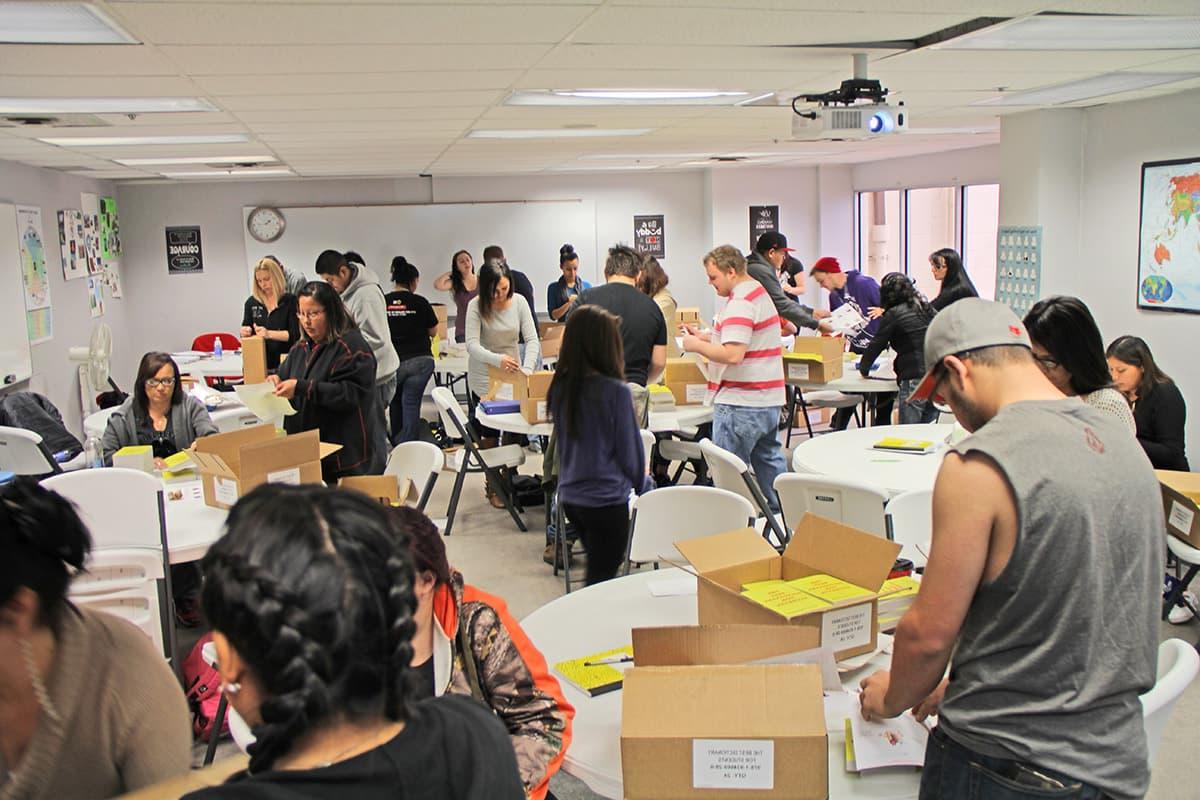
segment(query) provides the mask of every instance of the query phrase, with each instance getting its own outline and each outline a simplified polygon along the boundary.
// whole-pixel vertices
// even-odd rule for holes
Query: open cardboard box
[[[878,594],[902,547],[881,537],[807,513],[796,527],[792,538],[782,556],[752,528],[679,542],[675,546],[697,571],[698,622],[702,625],[733,624],[769,624],[805,627],[819,632],[818,645],[829,648],[839,660],[874,651],[877,637],[877,595],[836,603],[790,620],[740,594],[744,583],[773,579],[792,580],[814,574],[827,574]]]
[[[1163,470],[1154,470],[1160,482],[1167,532],[1195,548],[1200,548],[1200,473]]]
[[[706,398],[708,389],[708,380],[703,365],[693,357],[667,358],[661,383],[667,386],[674,397],[676,405],[692,405],[703,404]]]
[[[367,475],[363,476],[348,476],[340,478],[338,482],[339,487],[357,491],[385,505],[396,505],[407,502],[411,499],[415,499],[415,491],[411,480],[393,475]]]
[[[448,314],[446,305],[441,303],[433,303],[431,306],[438,321],[437,328],[437,336],[443,340],[447,340],[448,330]]]
[[[198,438],[189,452],[201,476],[205,503],[216,508],[229,509],[244,495],[261,483],[320,483],[322,479],[320,460],[341,449],[341,445],[320,442],[318,432],[314,430],[288,436],[277,433],[273,425],[265,424]]]
[[[566,324],[560,323],[539,323],[539,330],[541,353],[543,359],[550,358],[557,358],[560,353]]]
[[[783,353],[785,379],[792,382],[825,383],[843,377],[845,340],[841,337],[813,336],[796,336],[793,342],[792,351]]]
[[[493,366],[489,365],[489,385],[488,400],[513,400],[520,403],[522,417],[531,424],[549,421],[548,405],[546,400],[550,384],[555,373],[551,371],[540,371],[529,374],[522,371],[508,372]]]
[[[630,800],[670,800],[696,797],[717,800],[741,800],[747,796],[796,800],[824,800],[828,794],[828,753],[820,669],[813,665],[638,666],[625,672],[622,696],[621,750],[624,796]]]

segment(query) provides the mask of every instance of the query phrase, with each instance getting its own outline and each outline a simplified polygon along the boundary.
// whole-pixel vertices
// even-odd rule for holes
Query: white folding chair
[[[149,548],[104,548],[92,550],[85,568],[72,581],[69,592],[70,598],[76,605],[92,607],[125,619],[139,628],[153,641],[159,652],[165,652],[158,582],[164,578],[163,564],[157,551]]]
[[[177,668],[173,601],[170,566],[161,481],[141,471],[121,468],[103,468],[55,475],[41,482],[44,487],[57,492],[73,503],[92,537],[94,554],[104,550],[132,548],[153,551],[161,564],[164,587],[165,610],[162,614],[167,650],[166,655]]]
[[[655,445],[656,445],[656,439],[653,433],[646,429],[641,429],[640,433],[642,440],[644,451],[644,466],[647,471],[649,470]]]
[[[785,408],[788,416],[785,446],[790,447],[795,415],[798,405],[803,417],[806,430],[810,439],[814,435],[808,413],[809,408],[829,408],[833,409],[852,408],[857,425],[862,428],[863,422],[860,417],[859,406],[864,400],[860,397],[831,390],[817,390],[806,392],[797,386],[788,386],[788,402]]]
[[[911,560],[915,567],[922,568],[926,565],[926,557],[919,548],[931,540],[932,526],[932,490],[911,490],[890,498],[885,508],[885,513],[888,538],[895,542],[902,544],[902,550],[899,557]]]
[[[812,513],[883,537],[887,535],[884,507],[888,499],[888,492],[864,483],[821,475],[786,473],[777,477],[775,485],[785,523],[790,524],[798,523],[805,513]]]
[[[757,513],[749,500],[733,492],[713,487],[699,486],[673,486],[654,490],[636,498],[633,504],[625,568],[626,575],[632,563],[642,563],[676,559],[680,556],[673,546],[675,542],[712,535],[752,525]]]
[[[736,455],[716,445],[710,439],[702,439],[699,443],[702,453],[714,486],[733,492],[747,499],[764,519],[763,537],[769,542],[773,533],[776,540],[776,546],[781,549],[785,547],[790,537],[785,525],[771,512],[770,507],[750,467]]]
[[[408,479],[420,492],[416,509],[423,512],[436,483],[437,478],[445,462],[445,456],[442,450],[433,443],[421,441],[403,442],[392,449],[384,471],[384,475],[395,475],[399,480]]]
[[[45,444],[40,434],[25,429],[5,426],[0,426],[0,469],[12,472],[17,475],[27,475],[38,476],[50,474],[58,474],[63,471]]]
[[[1193,616],[1200,617],[1200,609],[1195,608],[1185,594],[1189,589],[1192,582],[1200,571],[1200,549],[1194,548],[1185,541],[1166,533],[1165,537],[1168,550],[1180,565],[1187,565],[1187,570],[1174,589],[1163,601],[1161,616],[1162,620],[1167,620],[1170,612],[1176,605],[1183,604],[1192,611]]]
[[[524,449],[514,444],[485,449],[481,449],[470,425],[457,400],[447,387],[435,387],[432,395],[447,433],[456,431],[463,442],[464,453],[459,466],[447,511],[447,519],[443,532],[446,537],[450,534],[465,477],[468,473],[484,473],[493,489],[501,496],[510,515],[520,531],[525,532],[527,528],[517,511],[501,470],[514,470],[525,462]]]
[[[1149,762],[1152,767],[1168,721],[1177,702],[1200,670],[1200,656],[1193,645],[1180,639],[1170,639],[1161,643],[1158,650],[1157,677],[1155,685],[1139,698],[1142,702],[1144,724],[1149,752]]]

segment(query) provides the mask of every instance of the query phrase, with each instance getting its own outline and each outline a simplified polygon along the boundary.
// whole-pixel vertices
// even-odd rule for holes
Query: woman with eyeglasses
[[[143,356],[139,365],[132,395],[110,416],[102,440],[104,463],[111,466],[113,454],[124,446],[151,445],[156,464],[161,469],[163,459],[191,446],[195,439],[219,432],[204,405],[183,391],[177,365],[168,353],[150,351]]]
[[[899,420],[901,424],[931,423],[937,420],[939,412],[932,402],[925,400],[909,401],[910,397],[920,383],[925,371],[923,348],[925,335],[935,312],[918,292],[910,279],[902,273],[890,273],[884,277],[880,285],[880,298],[882,313],[880,325],[867,348],[860,357],[859,366],[861,375],[868,378],[871,368],[880,354],[890,346],[895,352],[896,357],[893,364],[900,395]]]
[[[276,374],[267,377],[275,386],[275,395],[289,400],[298,413],[284,418],[284,428],[290,434],[317,429],[323,442],[341,445],[341,449],[322,460],[322,478],[331,486],[344,476],[365,474],[373,460],[373,442],[387,437],[371,428],[377,423],[375,382],[376,360],[370,346],[358,329],[335,289],[325,281],[312,281],[300,290],[298,301],[298,315],[303,336],[292,348]]]
[[[1120,336],[1109,345],[1105,353],[1114,385],[1129,401],[1132,406],[1138,440],[1155,469],[1190,471],[1185,445],[1186,419],[1186,402],[1176,383],[1158,367],[1146,342],[1137,336]]]
[[[943,248],[930,255],[929,259],[933,276],[941,285],[939,294],[929,303],[935,313],[956,301],[969,297],[977,297],[978,293],[967,273],[958,252],[950,248]]]
[[[1067,396],[1077,396],[1084,402],[1119,419],[1131,432],[1137,429],[1129,401],[1114,386],[1106,360],[1101,334],[1088,307],[1078,298],[1066,296],[1053,296],[1039,301],[1032,307],[1023,320],[1030,337],[1035,360],[1051,383]]]

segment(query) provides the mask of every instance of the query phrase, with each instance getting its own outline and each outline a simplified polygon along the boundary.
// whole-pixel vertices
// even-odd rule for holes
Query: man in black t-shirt
[[[658,380],[664,370],[667,354],[667,334],[666,324],[661,310],[656,302],[635,287],[643,262],[638,252],[625,245],[617,245],[609,250],[604,272],[607,284],[587,289],[579,298],[576,305],[594,304],[605,309],[619,317],[625,360],[625,380],[630,383],[640,422],[644,427],[647,421],[648,397],[644,386]]]

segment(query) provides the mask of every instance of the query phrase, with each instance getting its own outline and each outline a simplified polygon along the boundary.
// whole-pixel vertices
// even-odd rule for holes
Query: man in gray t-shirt
[[[932,549],[918,598],[897,629],[891,673],[879,672],[862,681],[862,712],[869,720],[895,716],[912,707],[919,718],[940,713],[926,751],[920,798],[1058,797],[1131,799],[1143,797],[1150,781],[1140,698],[1155,682],[1164,525],[1158,481],[1135,439],[1115,419],[1057,391],[1033,359],[1026,330],[1009,308],[973,297],[944,309],[929,327],[924,348],[929,371],[913,397],[942,396],[972,435],[948,452],[934,488]]]

